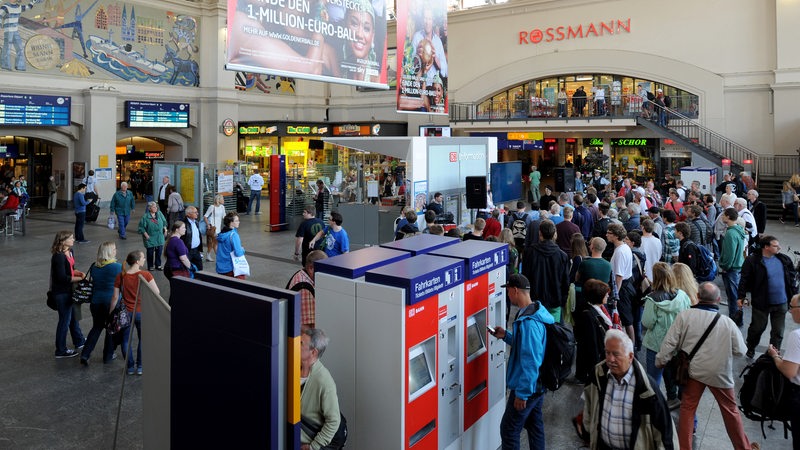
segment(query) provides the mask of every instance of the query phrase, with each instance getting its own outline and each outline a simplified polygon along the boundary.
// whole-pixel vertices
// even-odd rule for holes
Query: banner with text
[[[397,112],[447,115],[449,110],[447,95],[448,66],[447,61],[447,0],[396,0],[397,20],[398,65],[397,100]]]
[[[384,0],[228,0],[228,42],[226,70],[259,73],[376,88],[387,89],[387,69],[386,22]]]

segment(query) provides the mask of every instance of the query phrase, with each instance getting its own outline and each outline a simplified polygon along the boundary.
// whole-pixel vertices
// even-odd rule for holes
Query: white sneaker
[[[211,257],[209,256],[205,259],[209,262],[214,262],[215,260]]]

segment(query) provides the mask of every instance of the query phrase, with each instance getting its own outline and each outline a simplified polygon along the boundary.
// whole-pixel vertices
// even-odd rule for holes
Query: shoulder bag
[[[114,309],[109,316],[109,317],[106,327],[108,333],[113,335],[124,331],[130,324],[131,318],[124,304],[124,272],[120,274],[121,278],[120,295],[117,301],[117,303]]]
[[[93,263],[83,278],[73,286],[72,299],[74,303],[79,304],[87,303],[91,302],[93,291],[93,284],[91,272],[95,264]]]
[[[234,251],[231,251],[230,255],[232,260],[234,277],[240,276],[242,275],[246,276],[250,276],[250,268],[249,264],[244,255],[240,256],[236,256]]]
[[[340,413],[340,425],[330,443],[320,450],[338,450],[344,447],[348,435],[346,418]],[[321,430],[323,426],[318,426],[305,417],[301,415],[301,429],[313,439]]]
[[[688,355],[684,350],[680,349],[673,359],[675,367],[675,382],[680,386],[685,385],[689,379],[689,366],[691,361],[714,327],[720,318],[720,314],[718,312],[715,317],[705,331],[690,353]]]
[[[216,226],[214,225],[215,221],[216,206],[212,207],[211,223],[207,225],[206,233],[207,237],[214,238],[216,237]]]

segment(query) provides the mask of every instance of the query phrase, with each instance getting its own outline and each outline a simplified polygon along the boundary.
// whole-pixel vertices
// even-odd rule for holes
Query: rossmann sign
[[[536,28],[529,31],[519,31],[518,36],[518,45],[529,44],[536,44],[575,39],[582,39],[594,37],[610,36],[622,34],[630,34],[631,30],[631,18],[625,19],[614,19],[603,22],[594,22],[586,24],[568,25],[562,25],[550,27],[544,29]]]

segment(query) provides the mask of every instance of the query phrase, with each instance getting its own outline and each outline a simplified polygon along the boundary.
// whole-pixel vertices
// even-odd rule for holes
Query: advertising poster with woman
[[[228,45],[226,70],[260,73],[377,88],[387,89],[387,68],[385,0],[228,0]]]
[[[397,0],[396,8],[397,14],[398,70],[397,95],[397,112],[435,114],[448,115],[447,86],[448,75],[447,52],[447,17],[446,0]]]

